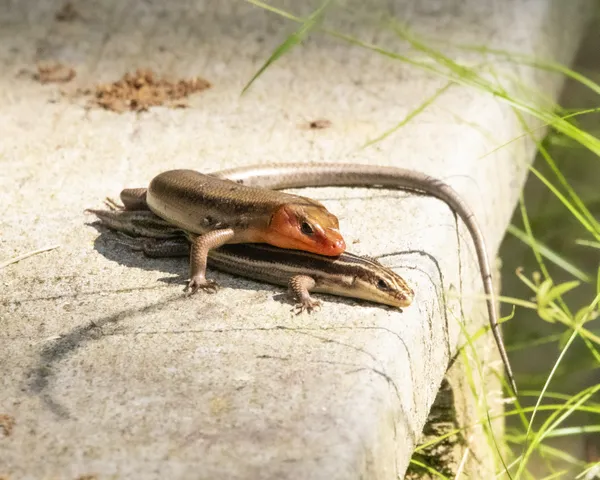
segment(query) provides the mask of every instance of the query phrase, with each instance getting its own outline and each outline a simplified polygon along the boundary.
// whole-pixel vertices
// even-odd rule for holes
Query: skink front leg
[[[305,275],[297,275],[290,278],[288,285],[290,290],[298,301],[294,308],[296,315],[306,310],[309,313],[321,306],[321,302],[312,298],[309,293],[310,290],[315,287],[316,282],[312,277]]]
[[[190,295],[194,293],[199,289],[217,290],[218,286],[213,280],[207,280],[205,276],[206,272],[208,251],[212,249],[217,248],[225,244],[236,235],[233,229],[229,229],[215,230],[191,239],[190,270],[190,279],[184,291],[190,291]]]
[[[143,251],[145,255],[153,258],[186,256],[190,254],[191,278],[185,290],[191,289],[190,294],[194,293],[201,288],[216,291],[217,285],[215,281],[205,279],[207,252],[212,248],[216,248],[223,243],[219,243],[216,247],[210,247],[206,248],[206,245],[215,244],[223,239],[228,240],[226,231],[210,232],[219,234],[211,238],[210,234],[196,237],[191,240],[191,249],[189,240],[185,238],[161,239],[147,238],[138,246],[133,248]],[[202,251],[204,251],[204,255],[202,259]]]

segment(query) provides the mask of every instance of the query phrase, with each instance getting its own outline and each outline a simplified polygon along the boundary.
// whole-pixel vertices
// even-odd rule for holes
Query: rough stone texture
[[[440,477],[419,464],[423,464],[448,478],[463,478],[484,479],[491,478],[503,468],[497,447],[504,459],[508,452],[502,441],[504,430],[504,411],[505,401],[501,386],[501,380],[494,369],[485,368],[485,364],[498,361],[499,355],[495,348],[493,338],[489,335],[485,340],[473,342],[473,346],[467,345],[451,364],[442,383],[430,410],[421,440],[416,448],[405,476],[405,480],[433,480]],[[485,315],[486,307],[483,303],[474,309],[473,314],[481,318]],[[469,374],[469,370],[478,365],[482,366],[480,375]],[[495,288],[500,289],[500,273],[494,272]],[[498,447],[491,442],[491,434],[495,437]]]
[[[414,305],[402,312],[330,297],[317,315],[294,317],[279,289],[211,272],[224,288],[217,294],[182,299],[181,288],[187,269],[185,261],[144,259],[88,225],[83,211],[126,186],[143,186],[160,170],[190,166],[204,171],[268,161],[349,161],[413,167],[447,180],[471,203],[487,235],[491,255],[497,250],[534,152],[532,142],[518,141],[482,159],[483,155],[522,132],[509,107],[486,95],[454,86],[417,118],[386,141],[362,150],[361,145],[395,125],[446,82],[388,58],[318,33],[272,66],[242,98],[239,91],[266,58],[297,25],[244,2],[134,1],[72,2],[79,16],[67,22],[55,19],[62,2],[7,0],[0,3],[0,260],[56,243],[60,248],[1,269],[0,413],[15,419],[12,435],[0,439],[0,474],[12,478],[72,478],[90,473],[102,478],[309,478],[313,479],[396,478],[404,471],[461,332],[457,319],[464,315],[474,329],[487,320],[472,316],[473,295],[482,291],[476,259],[467,232],[439,200],[399,192],[325,188],[303,190],[338,214],[351,251],[378,256],[404,274],[418,292]],[[454,42],[517,50],[569,63],[578,42],[588,3],[540,0],[340,2],[327,14],[326,25],[418,59],[385,25],[390,16],[406,22],[420,34]],[[68,88],[113,80],[141,66],[176,77],[204,76],[214,86],[190,100],[190,110],[153,109],[143,114],[85,110],[82,101],[62,97],[56,84],[41,85],[21,72],[39,61],[60,61],[76,69],[77,75]],[[554,99],[562,83],[555,75],[502,65],[504,71],[537,88]],[[291,2],[276,4],[304,16],[319,4]],[[298,126],[321,117],[333,123],[327,130],[307,130]],[[442,291],[463,294],[462,303],[449,294],[447,303],[440,303]],[[455,59],[479,61],[474,54],[457,53]]]

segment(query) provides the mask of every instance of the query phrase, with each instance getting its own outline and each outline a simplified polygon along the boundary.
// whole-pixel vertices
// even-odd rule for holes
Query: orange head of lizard
[[[344,252],[346,247],[345,242],[339,230],[339,223],[337,217],[321,206],[311,205],[293,205],[287,204],[278,208],[272,216],[265,241],[277,247],[306,251],[328,256],[337,256]]]

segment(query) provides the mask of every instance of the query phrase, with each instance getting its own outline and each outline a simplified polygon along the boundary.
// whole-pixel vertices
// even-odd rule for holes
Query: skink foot
[[[116,201],[109,197],[106,197],[104,202],[107,207],[112,211],[122,211],[126,208],[122,206],[116,202]]]
[[[291,311],[295,312],[296,316],[305,311],[311,313],[316,310],[320,309],[322,303],[318,300],[309,299],[305,299],[295,305]]]
[[[208,291],[209,293],[213,293],[218,290],[219,286],[216,282],[212,280],[208,280],[204,278],[192,278],[188,283],[184,290],[189,296],[195,293],[200,289]]]

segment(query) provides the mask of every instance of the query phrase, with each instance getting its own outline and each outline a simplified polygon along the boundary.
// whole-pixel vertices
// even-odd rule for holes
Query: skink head
[[[337,218],[322,206],[310,205],[293,205],[287,204],[278,208],[271,218],[267,237],[270,244],[283,248],[301,250],[328,256],[337,256],[344,252],[346,247],[345,242],[339,230],[339,223]]]
[[[369,285],[364,290],[369,293],[370,298],[366,299],[396,307],[401,308],[410,306],[414,297],[414,292],[401,277],[391,270],[385,269],[375,272],[375,278],[368,280]],[[362,281],[360,278],[358,281]]]
[[[339,293],[349,296],[388,305],[399,308],[408,307],[413,302],[414,292],[407,284],[402,277],[389,268],[381,264],[376,260],[369,257],[360,257],[347,253],[340,258],[347,267],[345,275],[349,275],[349,283],[345,285],[332,285],[332,290],[347,289],[346,293]]]

